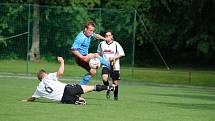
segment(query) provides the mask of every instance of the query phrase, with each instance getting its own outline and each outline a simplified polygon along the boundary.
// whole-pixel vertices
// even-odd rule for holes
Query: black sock
[[[95,87],[94,91],[101,91],[109,89],[108,88],[108,86],[104,85],[95,85]]]
[[[103,84],[107,86],[109,86],[109,81],[104,81],[103,79]]]
[[[119,85],[115,86],[114,95],[114,97],[118,97],[118,86]]]

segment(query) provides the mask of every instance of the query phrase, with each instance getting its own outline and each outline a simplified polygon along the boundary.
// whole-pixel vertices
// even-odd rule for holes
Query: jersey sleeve
[[[81,45],[84,41],[85,40],[80,38],[82,37],[78,35],[75,39],[71,47],[71,49],[75,50],[79,50],[81,46]]]
[[[41,97],[41,93],[36,89],[36,90],[32,96],[32,97],[39,98]]]
[[[117,43],[117,53],[120,55],[125,55],[124,51],[121,45],[117,42],[116,45]]]
[[[96,39],[96,33],[93,33],[92,37],[95,39]]]
[[[97,52],[100,53],[102,52],[102,48],[101,47],[102,43],[101,41],[97,48]]]
[[[50,73],[48,74],[49,78],[50,78],[55,81],[56,81],[60,78],[57,77],[57,72],[53,72],[55,73]]]

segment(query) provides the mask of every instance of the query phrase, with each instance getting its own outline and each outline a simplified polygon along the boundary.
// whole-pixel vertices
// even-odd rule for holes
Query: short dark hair
[[[95,29],[96,26],[94,22],[92,21],[88,21],[85,25],[85,26],[83,27],[88,28],[89,25],[90,27],[90,25],[94,27]]]
[[[42,78],[42,74],[44,73],[48,73],[43,69],[41,69],[37,74],[38,81],[39,79],[41,82]]]
[[[109,32],[110,32],[112,36],[113,34],[114,33],[110,30],[109,30],[105,32],[105,34]]]

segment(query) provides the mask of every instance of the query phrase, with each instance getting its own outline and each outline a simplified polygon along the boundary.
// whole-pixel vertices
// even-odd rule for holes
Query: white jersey
[[[35,92],[34,93],[32,97],[39,98],[41,97],[57,101],[60,101],[63,95],[64,91],[64,89],[67,84],[63,83],[59,81],[58,82],[57,72],[53,73],[49,73],[46,77],[43,78],[37,87]]]
[[[106,41],[102,41],[102,43],[101,41],[98,47],[97,52],[101,54],[103,58],[106,58],[104,59],[109,60],[110,57],[115,58],[115,55],[125,55],[124,51],[122,47],[118,42],[114,41],[112,41],[112,42],[108,44]],[[118,58],[115,63],[115,67],[114,70],[120,70],[120,61]]]

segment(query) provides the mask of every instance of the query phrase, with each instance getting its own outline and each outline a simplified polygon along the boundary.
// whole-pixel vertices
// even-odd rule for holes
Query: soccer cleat
[[[114,97],[114,100],[117,101],[118,101],[118,97]]]
[[[74,103],[77,105],[86,105],[86,101],[84,100],[79,100]]]
[[[113,85],[108,86],[108,88],[106,94],[106,98],[109,99],[110,99],[110,92],[115,90],[115,85],[111,84]]]
[[[110,91],[114,91],[115,89],[115,85],[113,84],[107,87],[109,88],[106,90]]]
[[[108,89],[106,93],[106,98],[109,99],[110,99],[110,91]]]

